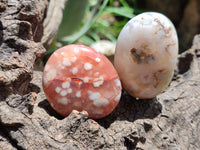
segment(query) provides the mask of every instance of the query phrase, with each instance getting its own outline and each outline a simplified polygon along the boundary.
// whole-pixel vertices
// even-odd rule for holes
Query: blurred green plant
[[[116,42],[117,37],[123,27],[127,22],[130,18],[134,17],[134,13],[135,9],[129,5],[131,2],[134,6],[135,0],[128,0],[130,1],[122,0],[68,0],[66,7],[63,14],[63,20],[61,24],[57,35],[52,44],[46,54],[51,54],[56,49],[64,45],[75,43],[79,43],[87,45],[91,45],[93,43],[102,39],[112,40],[110,41]]]
[[[87,9],[88,4],[88,0],[68,0],[67,4],[63,13],[63,19],[58,31],[57,36],[60,39],[58,40],[63,40],[64,37],[67,37],[71,35],[80,28],[80,24],[81,24],[85,14],[85,10]]]
[[[109,0],[109,5],[107,5],[101,15],[94,24],[93,24],[88,32],[80,38],[80,42],[81,40],[83,44],[90,45],[93,43],[102,39],[106,39],[111,41],[116,43],[117,37],[123,27],[128,21],[130,19],[133,17],[134,17],[134,9],[124,0],[119,0],[119,6],[115,6],[113,0]]]

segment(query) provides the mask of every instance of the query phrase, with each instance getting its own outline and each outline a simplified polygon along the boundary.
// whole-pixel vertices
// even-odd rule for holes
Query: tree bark
[[[21,95],[25,94],[27,92],[27,88],[32,78],[33,69],[35,61],[40,58],[45,54],[45,50],[44,46],[48,47],[50,43],[53,39],[57,31],[62,18],[62,12],[64,8],[66,0],[57,0],[59,1],[51,0],[52,1],[44,0],[3,0],[0,4],[0,92],[0,96],[6,98],[9,94],[13,93]],[[56,15],[59,16],[56,19]]]
[[[25,150],[46,149],[58,150],[69,149],[78,149],[82,150],[95,149],[117,149],[121,150],[130,149],[142,149],[146,150],[157,149],[163,150],[164,149],[188,149],[194,150],[200,149],[200,53],[200,35],[195,36],[192,48],[179,55],[178,63],[173,80],[167,90],[153,99],[145,100],[137,100],[129,95],[125,92],[123,92],[120,102],[116,109],[108,116],[102,119],[97,120],[87,119],[88,115],[86,111],[80,112],[74,110],[68,117],[64,118],[55,112],[51,107],[47,101],[42,88],[42,71],[33,71],[34,62],[45,53],[44,45],[49,42],[43,42],[45,27],[43,23],[45,19],[48,15],[47,10],[49,1],[45,0],[30,0],[14,1],[11,2],[16,2],[15,6],[9,4],[5,1],[1,2],[0,9],[1,14],[0,19],[0,36],[1,40],[0,47],[0,149],[12,150],[19,149]]]

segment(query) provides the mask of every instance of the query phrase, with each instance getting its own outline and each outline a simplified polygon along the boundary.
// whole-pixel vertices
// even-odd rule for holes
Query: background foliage
[[[136,15],[140,11],[136,7],[136,0],[68,0],[63,16],[63,20],[61,24],[57,35],[49,49],[47,54],[51,54],[53,51],[62,46],[73,43],[88,45],[90,45],[95,42],[103,39],[112,41],[116,42],[118,35],[123,27],[128,21],[128,20]]]

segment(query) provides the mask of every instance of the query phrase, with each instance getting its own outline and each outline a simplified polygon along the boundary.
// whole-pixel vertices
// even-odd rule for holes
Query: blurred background
[[[68,0],[63,15],[63,19],[58,32],[47,52],[47,56],[60,47],[71,43],[82,44],[94,47],[98,50],[98,46],[102,47],[102,44],[107,46],[111,49],[114,49],[117,38],[120,32],[123,27],[131,18],[140,13],[150,11],[154,11],[162,13],[169,17],[176,27],[179,38],[179,53],[184,51],[191,47],[192,42],[194,35],[200,33],[200,0],[135,0]]]

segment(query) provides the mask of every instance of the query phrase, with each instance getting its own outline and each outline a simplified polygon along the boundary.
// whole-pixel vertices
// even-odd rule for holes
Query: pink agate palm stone
[[[67,116],[74,110],[80,111],[84,110],[88,112],[90,118],[98,119],[106,116],[112,112],[119,102],[121,94],[121,84],[117,73],[115,69],[109,60],[105,56],[89,47],[81,45],[68,45],[57,50],[53,53],[47,62],[44,69],[43,78],[43,88],[48,101],[55,111],[56,111],[63,116]]]

